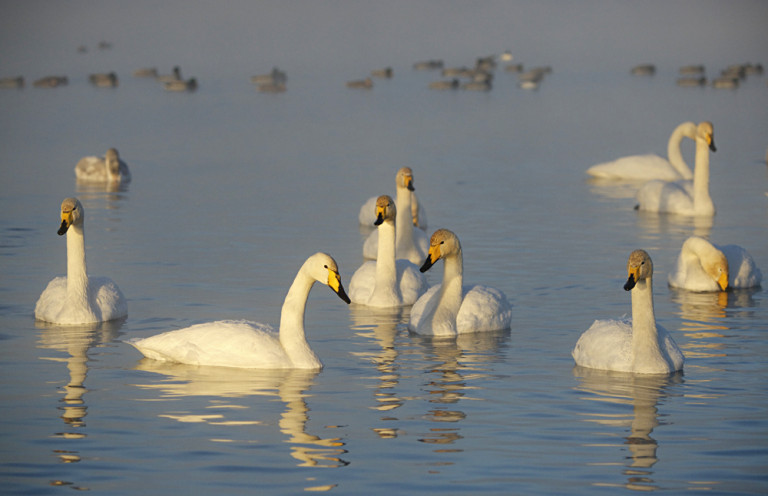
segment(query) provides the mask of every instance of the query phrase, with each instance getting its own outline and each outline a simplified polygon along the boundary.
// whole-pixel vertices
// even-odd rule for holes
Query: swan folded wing
[[[110,279],[106,277],[89,277],[89,285],[95,297],[95,304],[101,315],[101,321],[108,321],[118,319],[126,316],[128,312],[126,299],[117,285]]]
[[[672,165],[669,161],[655,154],[646,154],[623,157],[610,162],[601,163],[588,168],[586,172],[591,176],[604,179],[645,180],[660,179],[658,180],[673,181],[682,179],[681,175]]]
[[[718,247],[725,255],[728,261],[729,271],[729,286],[738,289],[757,287],[761,285],[762,279],[762,273],[747,250],[740,246],[736,245],[726,245]]]
[[[89,156],[81,159],[77,164],[75,170],[77,179],[94,180],[106,180],[106,166],[104,161],[102,158],[94,156]]]
[[[427,291],[428,287],[426,279],[416,265],[407,260],[401,259],[397,259],[396,263],[399,285],[402,301],[404,305],[413,305],[419,298],[423,294]]]
[[[638,209],[654,212],[666,212],[671,213],[686,214],[693,211],[693,198],[689,193],[683,182],[679,183],[656,180],[647,182],[637,193]]]
[[[358,303],[363,303],[367,302],[374,289],[376,277],[376,261],[367,261],[357,269],[350,280],[348,295],[353,302]]]
[[[631,321],[626,319],[620,320],[604,319],[606,320],[595,320],[588,330],[582,334],[575,346],[572,355],[577,365],[596,369],[628,372],[632,372],[632,353],[631,349],[632,335]]]
[[[464,296],[457,317],[457,332],[460,333],[493,331],[506,329],[510,327],[512,314],[511,307],[503,293],[497,289],[481,285],[463,287]]]

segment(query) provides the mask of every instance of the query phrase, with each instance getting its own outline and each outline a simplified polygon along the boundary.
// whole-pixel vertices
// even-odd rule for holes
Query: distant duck
[[[688,75],[692,76],[699,75],[703,75],[705,71],[705,67],[702,65],[689,65],[680,67],[679,72],[682,75]]]
[[[259,85],[278,85],[282,84],[284,85],[287,81],[287,76],[285,72],[281,70],[274,66],[270,73],[253,76],[251,78],[251,83]]]
[[[636,196],[638,202],[636,209],[653,212],[666,213],[688,216],[715,216],[715,207],[710,195],[709,188],[710,174],[709,151],[716,151],[713,134],[713,127],[711,123],[704,121],[697,126],[695,163],[693,181],[674,182],[658,180],[651,181],[642,186]]]
[[[513,55],[510,50],[506,50],[499,56],[499,60],[503,62],[509,62],[513,60],[514,59]]]
[[[492,83],[489,81],[472,81],[461,85],[461,89],[471,91],[479,91],[486,92],[492,90]]]
[[[632,75],[643,76],[651,76],[655,75],[656,69],[655,65],[651,64],[641,64],[634,67],[630,71]]]
[[[169,81],[164,83],[164,88],[169,91],[174,91],[178,92],[185,91],[195,91],[198,86],[197,82],[195,78],[191,78],[186,81]]]
[[[387,67],[382,69],[374,70],[371,72],[371,76],[373,77],[389,79],[393,77],[393,70],[391,67]]]
[[[458,79],[454,78],[455,79],[448,80],[436,81],[429,83],[429,88],[437,90],[454,90],[459,88],[460,84]]]
[[[713,88],[720,89],[737,89],[740,83],[738,78],[729,76],[721,76],[712,80],[711,84]]]
[[[173,66],[172,74],[168,75],[158,75],[157,78],[158,81],[163,83],[170,82],[181,81],[182,79],[181,70],[179,66]]]
[[[33,86],[41,88],[55,88],[53,87],[63,86],[68,84],[68,78],[65,76],[48,76],[34,81]]]
[[[98,73],[89,75],[89,80],[92,85],[99,87],[118,87],[118,78],[115,72],[110,72],[108,73]]]
[[[723,291],[730,289],[741,289],[761,286],[762,275],[749,252],[740,246],[734,245],[718,246],[698,236],[691,236],[684,242],[674,268],[668,277],[669,286],[698,292]]]
[[[442,338],[455,337],[459,334],[505,330],[510,327],[512,314],[511,306],[503,292],[497,289],[481,285],[465,286],[463,280],[463,257],[461,245],[458,238],[453,232],[446,229],[439,229],[431,236],[429,251],[420,271],[425,272],[440,259],[444,260],[444,267],[442,283],[434,286],[418,299],[412,308],[408,327],[411,332]]]
[[[349,81],[345,84],[349,88],[364,89],[369,89],[373,87],[373,82],[371,78],[367,78],[362,80],[355,80]]]
[[[23,88],[25,84],[24,78],[21,75],[16,77],[8,77],[0,79],[0,88]]]
[[[149,67],[147,68],[141,68],[137,69],[133,72],[133,76],[135,77],[158,78],[158,73],[156,67]]]
[[[123,184],[131,181],[131,176],[127,164],[119,158],[118,151],[114,148],[109,148],[103,158],[94,156],[83,157],[76,165],[75,172],[77,181],[82,182],[99,182],[118,183]]]
[[[643,250],[635,250],[630,255],[627,265],[628,279],[623,289],[631,292],[632,321],[618,320],[596,320],[589,329],[582,334],[572,352],[576,365],[595,369],[646,374],[669,374],[683,369],[684,356],[670,334],[656,322],[654,311],[652,288],[653,265],[650,256]]]
[[[286,91],[287,87],[285,83],[261,83],[257,85],[257,90],[261,92],[268,93],[282,93]]]
[[[676,84],[682,87],[701,87],[706,85],[707,81],[706,77],[700,76],[702,77],[682,77],[677,79]]]
[[[378,235],[378,249],[376,261],[367,261],[355,272],[350,281],[349,295],[352,302],[375,307],[396,307],[414,304],[419,297],[428,289],[426,278],[419,271],[419,267],[406,259],[396,259],[396,206],[394,200],[386,194],[377,198],[375,209],[376,224]]]
[[[437,59],[429,60],[418,62],[413,65],[413,70],[439,70],[443,69],[444,64],[443,60]]]

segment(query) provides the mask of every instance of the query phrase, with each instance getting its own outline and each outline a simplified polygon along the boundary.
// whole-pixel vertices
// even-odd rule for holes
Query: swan
[[[369,306],[384,307],[394,307],[414,304],[417,300],[428,288],[426,279],[416,265],[407,260],[395,258],[396,244],[396,204],[390,196],[384,195],[377,198],[375,223],[379,228],[377,260],[365,262],[353,275],[350,281],[349,294],[351,301]]]
[[[716,151],[713,135],[713,127],[711,123],[704,121],[697,126],[696,141],[695,170],[692,182],[688,181],[670,182],[658,180],[650,181],[641,187],[636,196],[638,203],[635,209],[664,213],[669,213],[690,216],[715,216],[715,207],[709,192],[709,150]]]
[[[412,308],[408,329],[414,333],[439,337],[453,337],[458,334],[501,330],[509,328],[512,314],[510,305],[504,293],[494,288],[480,285],[470,286],[463,286],[463,259],[461,246],[458,238],[453,232],[446,229],[439,229],[431,236],[428,256],[420,269],[423,273],[440,259],[444,259],[444,271],[442,284],[434,286],[421,297]]]
[[[695,140],[696,134],[696,125],[692,122],[688,121],[677,126],[670,136],[667,148],[668,159],[652,154],[626,156],[612,161],[594,165],[587,169],[586,173],[594,177],[605,179],[646,180],[658,179],[669,181],[683,179],[691,179],[693,174],[683,158],[680,149],[681,140],[685,137]]]
[[[418,264],[422,262],[427,253],[429,242],[426,234],[421,229],[414,229],[412,201],[412,192],[414,191],[412,170],[408,167],[402,167],[396,175],[396,201],[397,209],[396,232],[396,258],[409,260],[413,263]],[[373,231],[364,242],[363,251],[363,256],[368,259],[376,259],[378,250],[378,231]],[[370,219],[371,224],[376,219]]]
[[[748,251],[737,245],[718,246],[698,236],[691,236],[683,244],[674,269],[668,276],[669,286],[699,292],[724,291],[730,288],[738,289],[756,287],[760,285],[763,276]]]
[[[76,180],[83,182],[102,182],[127,183],[131,181],[131,175],[126,163],[120,159],[118,152],[115,148],[109,148],[103,158],[94,156],[90,156],[80,159],[76,165],[75,169]]]
[[[427,229],[427,220],[425,210],[423,206],[419,201],[414,189],[413,171],[408,167],[403,167],[396,173],[396,188],[404,187],[410,191],[410,199],[411,203],[410,210],[413,220],[413,225],[423,230]],[[359,224],[365,226],[371,226],[376,220],[376,205],[378,197],[374,196],[367,199],[365,203],[361,206],[358,216]],[[402,209],[405,205],[399,205]],[[405,191],[402,196],[405,197]]]
[[[342,285],[336,262],[329,254],[317,253],[307,259],[298,272],[283,302],[278,333],[269,325],[241,320],[227,320],[200,324],[177,330],[167,332],[144,339],[135,339],[127,341],[146,357],[151,359],[195,365],[272,369],[286,368],[309,369],[321,369],[323,365],[306,341],[304,325],[305,309],[309,293],[315,281],[328,285],[344,302],[351,303]]]
[[[656,324],[653,305],[652,284],[653,265],[650,256],[643,250],[635,250],[630,254],[627,265],[628,277],[624,290],[631,291],[632,321],[618,320],[596,320],[589,329],[582,334],[572,352],[573,357],[577,365],[596,369],[647,374],[668,374],[682,369],[684,361],[683,354],[669,333],[662,327]]]
[[[58,231],[59,235],[67,234],[67,276],[54,278],[43,291],[35,306],[35,319],[53,323],[70,325],[103,322],[121,318],[127,316],[127,304],[124,296],[116,284],[110,278],[88,276],[86,270],[84,232],[84,209],[78,198],[66,198],[61,205],[61,225]]]

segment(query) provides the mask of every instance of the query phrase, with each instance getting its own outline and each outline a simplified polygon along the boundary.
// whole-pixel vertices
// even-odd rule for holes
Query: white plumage
[[[737,245],[728,245],[722,246],[716,245],[698,236],[692,236],[684,242],[674,268],[669,275],[668,280],[670,286],[697,292],[723,291],[729,288],[737,289],[750,288],[760,286],[762,279],[762,273],[747,250]]]
[[[106,151],[105,157],[88,156],[83,158],[76,164],[75,171],[77,181],[84,182],[96,182],[127,183],[131,181],[131,176],[127,164],[119,158],[118,152],[115,148],[111,148]]]

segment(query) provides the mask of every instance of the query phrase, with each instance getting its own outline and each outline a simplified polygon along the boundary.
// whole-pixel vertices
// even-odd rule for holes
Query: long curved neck
[[[696,145],[695,166],[693,182],[693,200],[694,210],[696,214],[704,214],[711,215],[715,213],[715,207],[710,196],[709,187],[710,176],[709,159],[709,146],[704,140],[696,139]]]
[[[413,223],[411,211],[411,191],[404,187],[398,186],[396,194],[396,206],[397,210],[396,217],[396,241],[397,251],[402,254],[406,250],[413,246]]]
[[[686,135],[685,125],[679,125],[673,132],[668,142],[667,156],[670,163],[676,169],[683,179],[690,179],[693,177],[693,173],[683,158],[680,147],[682,140]]]
[[[309,346],[306,340],[304,326],[305,309],[309,293],[315,280],[307,275],[303,267],[295,278],[286,296],[282,307],[279,331],[279,337],[281,345],[294,365],[309,364],[316,362],[320,366],[319,360]]]
[[[376,275],[375,288],[379,287],[386,288],[395,288],[397,280],[396,261],[396,249],[395,222],[392,220],[387,220],[378,226],[378,247],[376,265]]]
[[[631,292],[632,318],[632,351],[634,363],[638,366],[655,362],[659,359],[663,360],[660,349],[654,311],[651,278],[647,278],[638,282]]]
[[[438,302],[431,317],[433,334],[440,336],[457,335],[457,323],[456,318],[463,299],[463,257],[460,249],[458,252],[449,256],[444,258],[444,271],[443,278],[438,297]]]
[[[88,291],[88,278],[86,268],[86,263],[84,237],[84,224],[71,225],[66,234],[67,238],[67,298],[81,300],[87,305]]]

